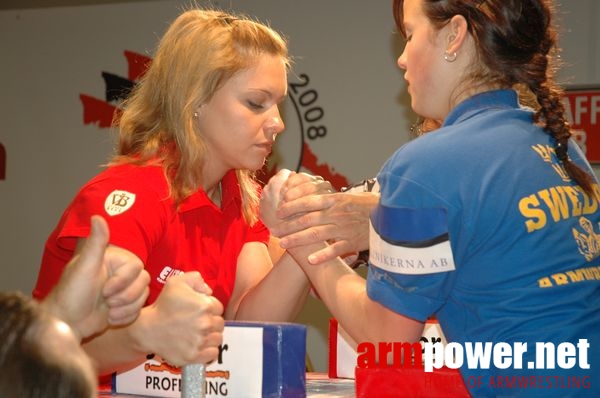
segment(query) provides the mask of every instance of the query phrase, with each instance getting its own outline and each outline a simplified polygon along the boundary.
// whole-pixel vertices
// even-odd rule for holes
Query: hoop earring
[[[444,56],[445,61],[452,63],[453,62],[457,59],[457,54],[458,53],[454,52],[451,54],[450,55],[447,51],[446,53],[445,51]]]

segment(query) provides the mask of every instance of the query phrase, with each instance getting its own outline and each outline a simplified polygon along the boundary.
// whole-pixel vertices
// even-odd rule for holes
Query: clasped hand
[[[260,217],[274,236],[281,238],[280,245],[287,249],[325,241],[329,243],[328,246],[310,255],[308,259],[312,264],[318,264],[336,257],[348,255],[368,248],[369,215],[372,208],[377,204],[378,195],[371,193],[336,193],[330,183],[321,178],[303,173],[295,173],[288,170],[283,170],[274,175],[264,189],[260,207]]]

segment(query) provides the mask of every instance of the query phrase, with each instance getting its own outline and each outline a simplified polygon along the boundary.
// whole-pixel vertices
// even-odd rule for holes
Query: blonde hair
[[[154,58],[147,71],[124,104],[124,110],[118,121],[119,127],[119,141],[116,155],[112,160],[112,164],[130,163],[144,165],[155,159],[162,163],[175,202],[179,203],[200,187],[206,148],[194,122],[194,113],[197,108],[209,101],[217,90],[236,73],[252,67],[263,54],[280,56],[289,67],[287,44],[283,37],[269,27],[246,17],[236,16],[219,10],[192,9],[182,13],[170,26],[160,41]],[[251,225],[257,221],[258,187],[253,170],[236,170],[240,186],[244,219]]]

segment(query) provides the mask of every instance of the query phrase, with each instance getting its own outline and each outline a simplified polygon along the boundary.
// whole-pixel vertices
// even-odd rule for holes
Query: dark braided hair
[[[594,189],[592,176],[571,161],[568,155],[568,143],[571,136],[570,126],[566,119],[564,106],[562,102],[563,92],[555,81],[558,55],[557,39],[558,33],[551,20],[554,12],[552,0],[423,0],[423,12],[435,27],[442,28],[454,15],[462,15],[468,23],[468,29],[476,44],[481,67],[470,72],[473,81],[481,80],[504,88],[524,87],[532,93],[537,103],[534,119],[554,140],[554,148],[556,156],[570,177],[591,197],[599,199]],[[394,0],[393,7],[394,17],[399,30],[403,33],[403,0]]]

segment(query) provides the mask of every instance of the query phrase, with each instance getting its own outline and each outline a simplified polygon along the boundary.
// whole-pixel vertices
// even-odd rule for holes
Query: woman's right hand
[[[283,249],[291,249],[306,245],[327,241],[330,245],[308,256],[310,264],[318,264],[332,259],[338,256],[343,257],[349,254],[368,249],[369,239],[369,218],[371,210],[377,206],[380,194],[371,192],[357,193],[334,193],[322,195],[307,195],[300,191],[295,192],[290,189],[284,197],[278,209],[277,215],[284,221],[274,225],[271,229],[272,234],[281,238],[280,244]]]
[[[224,320],[222,315],[224,309],[222,304],[212,295],[212,291],[206,284],[198,272],[189,272],[170,277],[156,301],[144,310],[144,315],[137,320],[141,323],[137,340],[144,347],[144,351],[158,355],[172,365],[179,366],[196,363],[207,363],[217,358],[223,340]]]
[[[277,218],[276,213],[278,209],[282,195],[282,189],[289,177],[295,173],[287,169],[282,169],[272,177],[264,187],[262,191],[259,210],[259,214],[262,221],[268,228],[271,228],[282,220]]]

